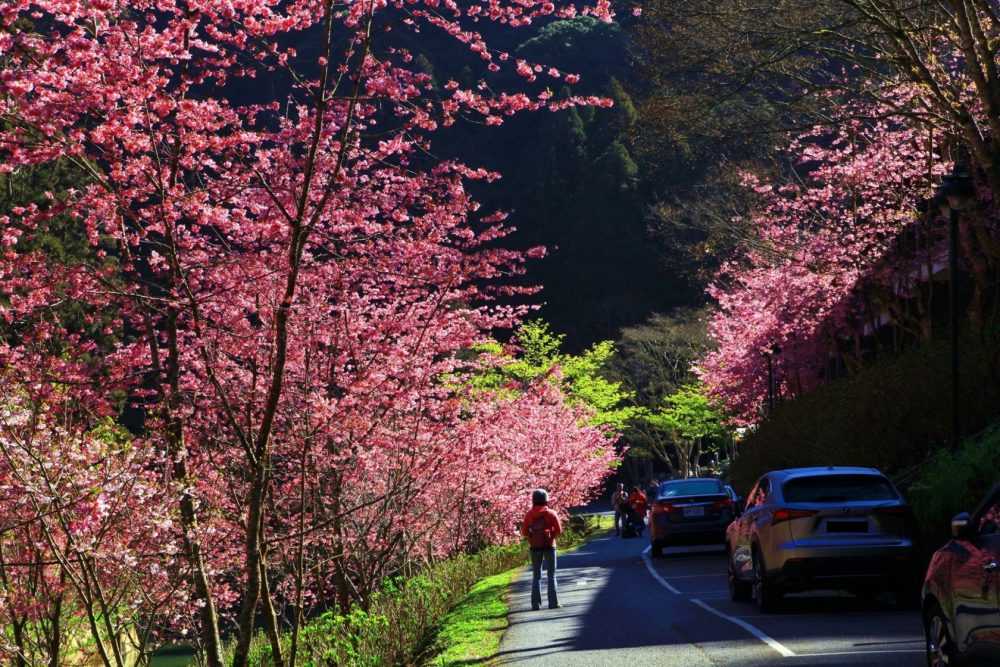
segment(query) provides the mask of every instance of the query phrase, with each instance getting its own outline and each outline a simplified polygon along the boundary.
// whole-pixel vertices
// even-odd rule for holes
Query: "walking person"
[[[626,508],[628,501],[628,496],[623,483],[619,482],[616,489],[611,496],[611,503],[614,514],[614,520],[615,536],[620,535],[622,526],[627,517]]]
[[[635,485],[628,499],[628,503],[634,512],[634,522],[635,528],[641,538],[645,527],[644,521],[647,505],[647,498],[641,489],[639,485]]]
[[[536,489],[532,494],[532,508],[526,513],[522,525],[522,535],[528,538],[529,542],[532,571],[532,591],[531,598],[532,610],[538,610],[542,603],[540,585],[542,562],[544,561],[547,573],[547,602],[550,609],[561,608],[557,596],[556,567],[556,539],[561,533],[561,524],[555,512],[548,508],[548,495],[545,489]]]

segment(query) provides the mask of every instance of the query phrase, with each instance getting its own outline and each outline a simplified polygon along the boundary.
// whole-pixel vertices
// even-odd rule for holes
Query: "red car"
[[[952,539],[934,554],[926,575],[922,593],[922,608],[926,642],[927,662],[930,667],[963,664],[1000,665],[1000,484],[996,484],[974,513],[962,512],[952,519]]]

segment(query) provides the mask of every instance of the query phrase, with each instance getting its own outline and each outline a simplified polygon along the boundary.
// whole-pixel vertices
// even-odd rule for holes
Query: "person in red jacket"
[[[628,501],[634,512],[634,527],[641,537],[645,526],[644,522],[647,506],[647,498],[638,485],[634,486],[630,495]]]
[[[556,567],[556,539],[561,533],[561,524],[555,512],[548,508],[548,495],[545,489],[536,489],[532,494],[532,507],[526,514],[522,523],[522,536],[528,537],[532,568],[532,610],[538,610],[541,605],[540,583],[542,563],[544,559],[548,580],[547,587],[548,607],[552,609],[561,608],[557,596]]]

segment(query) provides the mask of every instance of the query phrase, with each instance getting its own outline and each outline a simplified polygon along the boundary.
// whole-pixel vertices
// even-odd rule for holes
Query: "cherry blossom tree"
[[[786,151],[797,166],[800,177],[783,183],[765,182],[747,173],[745,183],[766,198],[765,207],[746,221],[756,229],[759,241],[746,256],[727,263],[710,293],[720,307],[709,328],[718,346],[699,362],[699,372],[714,394],[744,421],[755,421],[758,408],[768,395],[769,365],[779,394],[791,397],[810,391],[838,363],[854,368],[866,352],[861,339],[872,337],[882,325],[891,324],[918,338],[929,336],[930,311],[924,288],[945,255],[943,221],[925,204],[934,195],[935,179],[950,166],[940,158],[934,133],[916,123],[900,122],[874,105],[856,104],[845,108],[841,124],[813,129],[792,142]],[[903,87],[894,92],[893,108],[921,104],[918,96]]]
[[[479,212],[464,184],[497,176],[470,166],[429,160],[432,132],[465,116],[492,125],[517,112],[607,102],[592,98],[551,99],[544,82],[577,77],[489,49],[475,25],[486,21],[517,27],[538,19],[588,13],[611,20],[607,0],[586,7],[537,1],[456,3],[305,0],[132,0],[15,0],[0,7],[0,170],[66,160],[84,175],[77,188],[1,217],[0,310],[8,325],[0,349],[10,397],[28,396],[25,410],[44,413],[44,424],[72,424],[67,432],[26,440],[10,427],[7,464],[18,502],[33,509],[57,578],[89,615],[103,600],[88,590],[128,565],[144,607],[142,628],[193,629],[206,664],[222,665],[222,631],[231,627],[235,637],[233,664],[245,666],[256,621],[262,614],[276,665],[287,662],[280,639],[278,603],[291,601],[299,624],[306,604],[357,601],[416,552],[438,555],[468,546],[472,527],[458,518],[466,507],[482,539],[508,539],[507,525],[528,489],[544,481],[566,505],[579,500],[608,470],[608,434],[589,428],[546,386],[517,399],[462,396],[444,378],[474,371],[458,353],[515,324],[523,310],[497,305],[507,277],[522,270],[524,257],[502,249],[503,215]],[[69,499],[93,482],[96,500],[152,517],[171,516],[158,530],[167,557],[155,567],[141,556],[103,571],[104,551],[123,547],[41,521],[51,494],[37,485],[23,456],[45,471],[52,456],[69,463],[60,493]],[[395,36],[422,31],[441,31],[483,59],[484,79],[472,89],[447,80],[439,92]],[[94,251],[87,260],[58,260],[31,241],[59,216],[84,229]],[[124,410],[142,415],[129,455],[88,434]],[[124,664],[119,635],[135,615],[91,630],[104,664]],[[529,92],[492,90],[487,77],[507,66],[522,77]],[[97,511],[98,524],[111,530],[132,515]],[[88,462],[113,461],[116,467],[102,476]],[[176,590],[170,615],[157,592]],[[60,503],[59,521],[77,511]]]
[[[191,613],[190,598],[182,588],[183,570],[173,566],[174,530],[166,488],[158,481],[156,453],[136,447],[122,430],[106,419],[86,431],[68,410],[60,410],[56,396],[40,401],[19,387],[12,394],[4,390],[0,429],[0,482],[4,491],[0,504],[0,530],[11,537],[0,541],[1,616],[9,629],[10,646],[0,649],[13,654],[16,664],[65,664],[66,657],[120,665],[128,664],[131,656],[144,654],[173,620]],[[89,634],[93,642],[79,641]]]

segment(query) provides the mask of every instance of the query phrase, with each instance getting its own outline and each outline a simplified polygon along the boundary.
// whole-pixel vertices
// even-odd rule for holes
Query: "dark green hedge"
[[[939,547],[950,537],[950,518],[962,511],[973,511],[996,482],[1000,481],[1000,422],[977,437],[970,440],[955,454],[945,450],[937,451],[923,468],[920,475],[908,488],[907,495],[918,521],[924,543],[930,551]]]
[[[738,492],[745,493],[760,474],[772,469],[819,465],[852,465],[876,467],[891,476],[924,463],[929,455],[944,446],[949,440],[950,420],[947,341],[916,347],[898,357],[876,363],[852,375],[827,384],[814,394],[782,404],[740,446],[740,452],[728,475]],[[976,432],[1000,417],[1000,331],[993,330],[989,335],[963,337],[961,344],[960,392],[962,419],[966,432]]]

